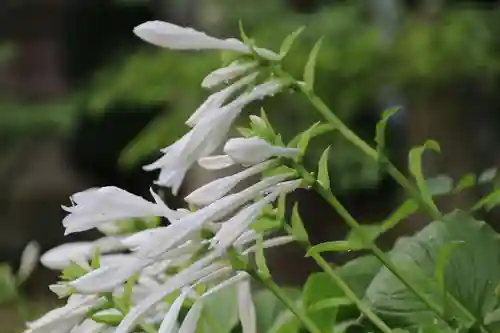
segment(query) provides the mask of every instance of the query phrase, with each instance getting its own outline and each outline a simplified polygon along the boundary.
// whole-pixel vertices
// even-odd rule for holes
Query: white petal
[[[51,249],[46,252],[41,256],[40,260],[43,265],[48,268],[56,270],[61,270],[67,267],[71,264],[71,261],[83,260],[87,260],[91,255],[94,247],[92,242],[75,242],[71,243],[67,243]]]
[[[160,326],[158,333],[171,333],[174,328],[182,306],[189,292],[189,289],[186,289],[177,297],[171,306]]]
[[[228,287],[240,282],[241,281],[248,278],[248,273],[244,272],[239,272],[236,275],[211,288],[201,295],[201,298],[206,298]]]
[[[107,292],[111,291],[119,285],[123,283],[149,263],[141,258],[130,257],[129,263],[118,262],[96,269],[77,279],[69,283],[72,288],[83,294],[92,294],[100,292]]]
[[[255,307],[252,300],[251,290],[249,278],[238,283],[237,289],[238,299],[238,308],[240,320],[242,328],[242,333],[256,333],[256,318]]]
[[[37,265],[40,253],[40,245],[36,242],[33,241],[28,243],[28,244],[23,251],[21,256],[20,267],[18,271],[18,277],[19,281],[23,281],[30,275]]]
[[[263,248],[268,248],[275,247],[287,244],[292,242],[296,239],[292,236],[279,236],[281,237],[277,237],[266,240],[262,243]],[[244,255],[257,251],[257,246],[255,245],[250,247],[243,252],[243,256]]]
[[[207,170],[217,170],[226,168],[235,164],[235,162],[227,155],[218,155],[214,156],[204,157],[198,160],[198,164],[203,168]]]
[[[266,170],[272,165],[272,161],[270,162],[264,162],[251,167],[233,175],[220,178],[201,187],[194,191],[185,198],[185,201],[191,204],[202,206],[209,204],[219,199],[225,195],[242,181]]]
[[[199,299],[193,305],[188,312],[182,324],[179,329],[178,333],[195,333],[197,328],[198,322],[202,312],[203,308],[203,300]]]
[[[87,319],[77,327],[69,332],[72,333],[99,333],[103,331],[106,327],[104,324],[97,323],[91,319]]]
[[[206,267],[205,266],[217,258],[221,254],[214,252],[201,259],[186,269],[167,280],[167,282],[161,288],[137,305],[133,307],[119,325],[115,333],[130,333],[140,318],[164,298],[172,292],[186,286],[194,281],[203,277],[220,268],[220,264],[213,264]]]
[[[209,88],[209,89],[234,79],[244,74],[251,69],[257,67],[258,63],[254,61],[248,62],[243,63],[239,61],[235,61],[226,67],[220,68],[208,74],[205,78],[202,83],[202,88]]]

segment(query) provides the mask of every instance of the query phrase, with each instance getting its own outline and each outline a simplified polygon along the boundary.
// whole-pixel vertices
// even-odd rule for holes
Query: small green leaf
[[[278,229],[282,227],[282,223],[281,220],[275,217],[269,216],[264,216],[257,218],[257,220],[252,224],[251,229],[261,233],[268,231],[274,230]]]
[[[453,179],[450,177],[446,175],[440,175],[433,178],[426,179],[426,185],[431,196],[437,196],[444,195],[450,193],[453,189]]]
[[[300,160],[305,153],[306,151],[311,138],[312,138],[312,133],[315,127],[319,125],[320,123],[321,122],[317,122],[305,131],[300,134],[301,135],[297,146],[300,152],[299,157],[298,155],[297,160],[301,161]]]
[[[90,265],[93,270],[95,270],[99,268],[100,266],[100,253],[99,248],[96,247],[94,250],[92,259]]]
[[[261,108],[260,117],[265,123],[268,130],[272,133],[273,137],[276,136],[275,132],[270,122],[264,109],[265,108]]]
[[[267,265],[264,253],[263,242],[262,235],[260,235],[257,240],[256,247],[255,258],[258,271],[261,276],[265,279],[270,279],[271,275]]]
[[[313,254],[317,254],[325,252],[347,252],[352,250],[348,241],[344,240],[342,241],[332,241],[321,243],[311,247],[306,253],[306,257],[309,257],[313,255]]]
[[[318,311],[330,308],[336,308],[341,306],[350,305],[354,304],[352,300],[346,297],[333,297],[335,298],[330,298],[322,300],[310,306],[308,310],[311,312]]]
[[[496,178],[497,174],[497,168],[489,168],[481,173],[478,179],[478,183],[481,184],[491,182]]]
[[[139,274],[136,274],[133,276],[126,282],[122,298],[121,297],[124,307],[128,310],[131,308],[132,304],[132,295],[133,289],[139,277]]]
[[[409,154],[409,168],[416,181],[418,187],[426,203],[432,206],[437,209],[433,201],[430,193],[427,187],[427,184],[424,177],[422,167],[422,158],[423,152],[427,149],[431,149],[438,152],[440,151],[439,144],[435,141],[429,140],[422,146],[416,147],[411,150]]]
[[[328,147],[323,152],[319,161],[318,171],[318,175],[317,179],[323,188],[330,190],[330,185],[331,187],[328,169],[328,163],[329,151],[330,147]]]
[[[472,187],[476,184],[476,175],[472,173],[468,173],[470,174],[467,174],[460,179],[458,183],[455,187],[453,191],[455,193],[457,193],[465,189]]]
[[[309,237],[299,213],[298,208],[298,203],[295,203],[294,208],[293,206],[291,221],[292,229],[292,233],[295,238],[298,242],[309,242]]]
[[[391,116],[401,109],[399,106],[397,107],[393,107],[388,109],[383,112],[381,120],[377,123],[376,128],[376,132],[375,141],[377,144],[377,151],[379,155],[379,157],[385,154],[385,133],[387,125],[388,122]]]
[[[232,267],[235,270],[246,270],[248,265],[248,264],[244,258],[237,252],[234,249],[230,248],[227,252],[228,257]]]
[[[408,199],[395,211],[383,222],[382,226],[384,231],[391,229],[397,225],[401,221],[405,219],[409,216],[416,212],[418,208],[418,203],[413,199]]]
[[[116,326],[120,324],[123,319],[123,315],[122,315],[118,313],[108,313],[104,312],[103,314],[97,313],[91,316],[91,319],[98,323],[106,324],[107,325],[112,326]]]
[[[316,43],[310,53],[306,64],[304,70],[304,77],[303,79],[308,89],[312,90],[314,89],[315,71],[317,57],[322,44],[323,38],[322,36]]]
[[[477,204],[473,206],[472,210],[475,211],[484,208],[488,211],[500,204],[500,189],[497,189],[488,194],[488,195],[480,200]]]
[[[280,54],[281,58],[284,58],[288,53],[297,37],[302,33],[306,26],[302,26],[287,36],[283,41],[280,47]]]
[[[245,31],[243,25],[243,23],[240,19],[238,23],[240,35],[241,39],[244,43],[248,45],[251,44],[251,40],[250,39],[247,35]]]
[[[333,126],[326,124],[315,123],[308,129],[310,138],[311,139],[315,137],[328,132],[333,131]],[[296,136],[291,140],[287,146],[288,147],[298,147],[298,145],[302,137],[303,132]]]
[[[63,280],[70,281],[74,280],[88,273],[87,269],[84,268],[74,262],[70,262],[72,263],[62,271],[61,277]]]

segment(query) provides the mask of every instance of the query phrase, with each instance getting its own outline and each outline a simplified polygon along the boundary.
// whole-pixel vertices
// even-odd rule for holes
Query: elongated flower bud
[[[250,62],[245,62],[235,61],[226,67],[220,68],[208,74],[205,78],[202,83],[202,87],[207,88],[212,88],[221,84],[229,81],[241,76],[250,70],[258,66],[258,63],[254,61]]]
[[[243,165],[253,165],[264,161],[272,157],[292,157],[296,156],[301,152],[295,148],[286,148],[272,145],[260,138],[256,137],[252,137],[250,138],[234,138],[229,140],[224,147],[224,152],[234,161]]]

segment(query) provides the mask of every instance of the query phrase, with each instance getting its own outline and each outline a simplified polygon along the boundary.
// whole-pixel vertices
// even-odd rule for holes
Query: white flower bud
[[[253,165],[264,161],[272,157],[295,157],[300,153],[299,149],[274,146],[262,139],[257,137],[253,137],[249,138],[235,138],[231,139],[225,144],[224,151],[232,160],[243,165]]]

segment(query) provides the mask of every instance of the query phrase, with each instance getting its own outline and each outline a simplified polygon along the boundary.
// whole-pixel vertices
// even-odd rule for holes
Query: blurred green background
[[[311,47],[320,36],[325,37],[317,68],[317,92],[334,111],[364,138],[372,141],[376,122],[385,108],[399,104],[403,108],[389,123],[390,155],[397,165],[405,169],[407,148],[431,138],[440,142],[443,154],[425,160],[427,175],[446,173],[456,179],[468,172],[477,172],[497,164],[500,144],[500,96],[496,93],[500,85],[500,1],[404,0],[339,1],[311,0],[204,0],[2,0],[0,7],[0,260],[15,268],[23,246],[32,239],[38,241],[45,250],[64,241],[94,237],[91,233],[63,239],[60,224],[63,215],[60,207],[72,193],[92,186],[115,185],[145,196],[155,175],[143,172],[141,165],[156,158],[159,149],[173,142],[186,131],[185,119],[209,95],[199,87],[203,77],[222,63],[219,53],[179,53],[148,46],[132,34],[133,27],[147,20],[160,19],[201,29],[220,37],[238,36],[238,20],[242,21],[248,35],[254,37],[259,46],[277,49],[284,37],[300,26],[307,27],[286,59],[284,68],[299,76]],[[333,188],[361,221],[368,223],[382,219],[403,197],[402,192],[369,161],[337,136],[316,140],[307,160],[311,168],[326,145],[332,145],[331,174]],[[300,96],[286,93],[263,103],[271,120],[286,140],[320,119]],[[339,239],[346,231],[339,219],[312,194],[299,192],[295,198],[303,202],[304,217],[315,241]],[[301,283],[313,266],[293,248],[274,254],[277,278],[284,283]],[[54,302],[45,287],[56,278],[54,273],[39,268],[22,291],[34,311]],[[19,332],[22,317],[11,308],[8,283],[0,283],[6,300],[0,308],[1,332]],[[463,195],[444,199],[440,204],[447,207],[470,202],[480,194],[480,188]],[[210,177],[195,169],[188,178],[184,193]],[[398,234],[410,232],[423,223],[419,218],[382,240],[388,246]],[[180,205],[181,199],[168,198],[171,205]],[[303,264],[288,266],[290,260],[299,260]]]

